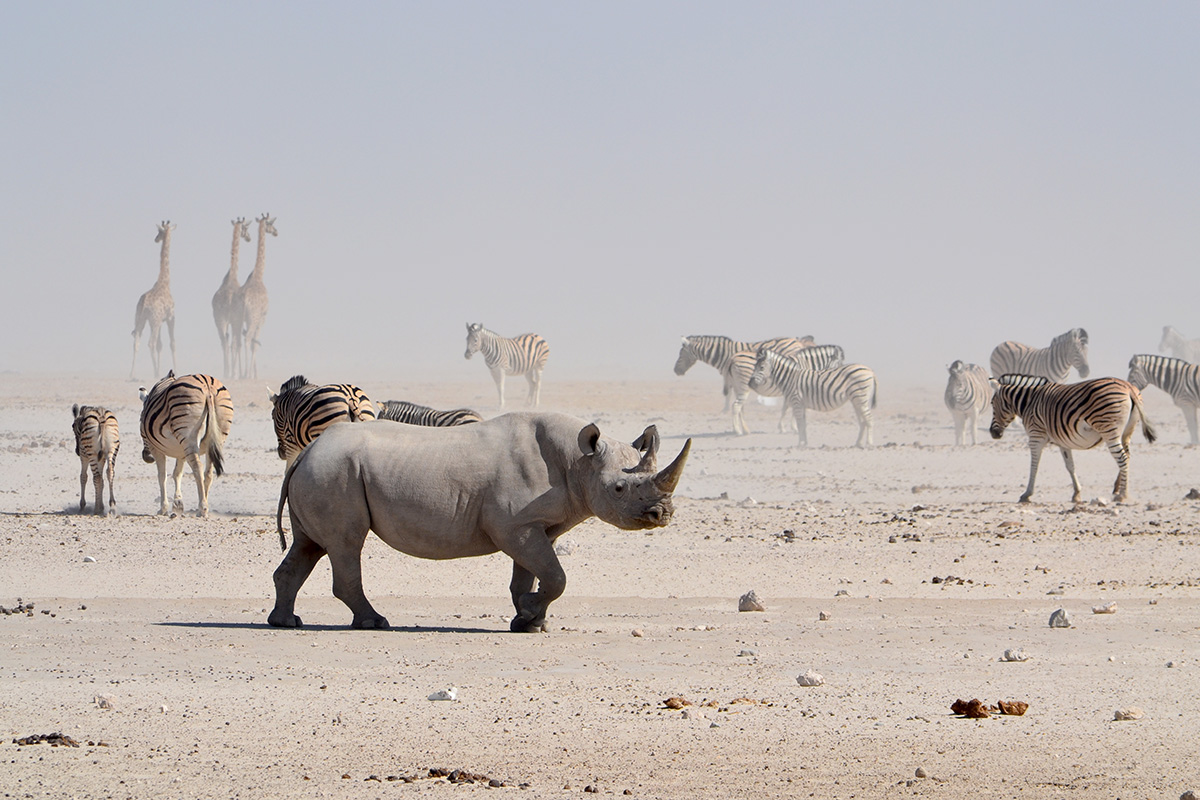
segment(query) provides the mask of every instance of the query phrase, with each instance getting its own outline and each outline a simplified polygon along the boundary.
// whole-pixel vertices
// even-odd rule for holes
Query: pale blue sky
[[[280,235],[268,242],[266,279],[272,302],[261,342],[260,373],[273,382],[302,371],[320,381],[487,376],[481,364],[462,360],[465,321],[479,321],[503,334],[540,331],[553,348],[546,377],[670,376],[681,334],[722,333],[745,338],[814,334],[893,382],[941,384],[953,358],[985,364],[993,344],[1009,337],[1037,345],[1076,325],[1090,330],[1095,373],[1122,375],[1130,353],[1154,350],[1164,323],[1200,339],[1200,5],[1193,3],[281,3],[0,3],[0,260],[7,283],[8,310],[0,319],[0,369],[128,371],[135,302],[157,277],[156,222],[173,220],[172,271],[181,370],[219,373],[221,359],[209,302],[228,267],[232,217],[272,213]],[[254,265],[253,243],[242,247],[241,276]],[[138,374],[150,377],[144,344]]]

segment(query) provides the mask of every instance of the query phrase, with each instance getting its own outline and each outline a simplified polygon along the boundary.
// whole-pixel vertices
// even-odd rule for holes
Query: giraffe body
[[[242,332],[239,322],[242,316],[237,307],[241,300],[238,271],[239,248],[241,239],[250,242],[249,222],[240,217],[232,221],[234,227],[231,251],[231,265],[219,288],[212,298],[213,315],[223,349],[224,374],[227,379],[236,375],[240,365],[240,353],[242,345]]]
[[[241,320],[236,325],[237,330],[242,331],[246,350],[242,355],[241,378],[257,378],[257,370],[256,357],[259,344],[259,336],[268,308],[268,298],[263,276],[265,261],[265,233],[277,237],[277,232],[274,226],[275,219],[266,214],[256,219],[258,226],[258,239],[256,263],[253,271],[239,290]]]
[[[173,299],[170,290],[169,254],[171,232],[177,227],[167,220],[159,224],[155,243],[161,243],[159,276],[154,285],[138,299],[135,315],[135,326],[132,333],[134,346],[130,377],[134,378],[138,348],[143,329],[149,325],[149,338],[148,345],[155,375],[160,374],[160,366],[162,345],[161,336],[162,324],[166,324],[169,336],[173,369],[176,363],[176,350],[174,328],[175,319]]]

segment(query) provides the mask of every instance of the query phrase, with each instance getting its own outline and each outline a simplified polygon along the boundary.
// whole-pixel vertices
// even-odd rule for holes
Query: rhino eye
[[[624,491],[626,487],[626,483],[623,481],[618,481],[614,486],[614,492],[620,495]]]

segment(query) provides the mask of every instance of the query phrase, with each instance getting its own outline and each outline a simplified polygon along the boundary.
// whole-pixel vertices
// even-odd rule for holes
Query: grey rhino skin
[[[486,555],[502,551],[514,560],[510,589],[516,613],[511,631],[544,631],[547,606],[564,592],[566,577],[553,548],[558,536],[593,515],[626,531],[666,526],[673,515],[672,495],[691,446],[690,438],[674,462],[659,473],[655,464],[659,440],[656,428],[650,425],[631,446],[601,434],[595,423],[558,413],[511,413],[481,423],[451,428],[427,428],[375,421],[333,425],[303,451],[284,478],[277,517],[281,546],[287,547],[282,526],[283,504],[289,502],[293,544],[274,574],[277,601],[267,620],[271,626],[299,627],[303,624],[294,611],[295,596],[320,558],[328,553],[333,577],[333,594],[351,608],[354,628],[388,628],[388,621],[374,610],[363,592],[360,557],[369,529],[394,549],[420,558],[443,559]]]

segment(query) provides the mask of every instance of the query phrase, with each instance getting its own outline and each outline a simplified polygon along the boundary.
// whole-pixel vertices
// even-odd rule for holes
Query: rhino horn
[[[656,488],[665,493],[670,493],[674,491],[681,476],[683,467],[689,453],[692,440],[689,438],[679,454],[671,464],[656,475],[653,480]]]
[[[628,471],[633,472],[653,472],[656,467],[656,456],[659,446],[659,435],[655,425],[650,425],[643,432],[632,444],[634,448],[643,452],[643,456],[636,467]]]

